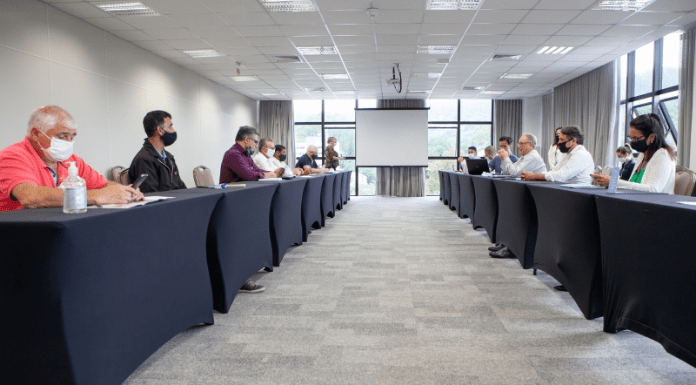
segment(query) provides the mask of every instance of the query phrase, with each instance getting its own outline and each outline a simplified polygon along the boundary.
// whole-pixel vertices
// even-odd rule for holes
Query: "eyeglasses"
[[[259,141],[249,137],[248,139],[252,140],[257,146],[259,142]]]
[[[639,141],[645,139],[645,136],[638,137],[626,136],[627,139],[633,142],[634,141]]]

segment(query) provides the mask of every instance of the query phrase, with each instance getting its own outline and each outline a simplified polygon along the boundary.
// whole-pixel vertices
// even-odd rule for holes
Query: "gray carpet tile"
[[[570,296],[552,289],[558,282],[541,271],[536,277],[513,259],[499,260],[488,257],[489,240],[484,231],[473,230],[469,220],[459,218],[435,197],[414,198],[354,197],[323,229],[313,231],[305,245],[290,248],[279,267],[272,273],[257,273],[252,279],[267,287],[263,293],[238,295],[228,314],[215,314],[215,325],[195,327],[182,332],[157,351],[126,380],[128,385],[239,384],[592,384],[696,384],[696,369],[666,353],[659,344],[627,330],[613,335],[602,332],[602,319],[586,321]]]

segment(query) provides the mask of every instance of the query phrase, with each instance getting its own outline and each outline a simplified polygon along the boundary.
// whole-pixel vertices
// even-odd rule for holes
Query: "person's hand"
[[[302,170],[299,168],[294,168],[292,171],[293,175],[300,176],[298,175],[302,175]]]
[[[529,171],[521,171],[520,176],[522,180],[529,181],[539,180],[544,180],[543,175],[544,174],[535,174]],[[539,178],[541,175],[542,179]]]
[[[458,163],[462,163],[464,160],[464,158],[462,157],[458,157],[457,159]]]
[[[506,150],[502,149],[498,151],[498,155],[501,160],[503,160],[509,157],[509,154]]]
[[[133,189],[130,185],[127,186],[116,183],[112,182],[100,189],[94,190],[94,200],[96,204],[100,206],[108,204],[126,204],[135,201],[139,201],[144,199],[142,193],[137,189]]]
[[[279,168],[274,171],[274,175],[277,177],[281,177],[283,176],[285,171],[284,168]]]
[[[339,157],[336,156],[332,158],[335,160],[339,160]]]
[[[311,174],[311,167],[308,165],[304,165],[302,171],[303,169],[303,175],[307,175]]]
[[[263,179],[274,178],[276,177],[276,173],[274,172],[264,172],[264,176]]]
[[[593,184],[596,184],[605,187],[609,187],[610,177],[609,175],[605,175],[600,173],[601,174],[590,174],[593,179]]]
[[[136,193],[133,197],[133,201],[135,202],[144,200],[144,196],[140,190],[138,189],[140,188],[137,188],[135,189]]]

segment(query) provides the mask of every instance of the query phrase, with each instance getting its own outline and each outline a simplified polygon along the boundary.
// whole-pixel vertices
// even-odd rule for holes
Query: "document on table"
[[[596,189],[604,188],[603,186],[591,185],[593,184],[585,183],[578,183],[576,184],[563,184],[559,186],[561,187],[574,188],[578,189],[582,188],[583,189],[587,188]]]
[[[275,178],[268,178],[258,179],[258,181],[263,182],[277,182],[282,180],[281,178],[277,177]]]
[[[142,201],[125,204],[111,204],[99,206],[89,206],[89,208],[96,208],[117,209],[126,209],[130,208],[144,205],[161,200],[174,199],[174,197],[158,196],[146,196],[144,200]]]
[[[677,203],[693,206],[696,206],[696,201],[678,201]]]

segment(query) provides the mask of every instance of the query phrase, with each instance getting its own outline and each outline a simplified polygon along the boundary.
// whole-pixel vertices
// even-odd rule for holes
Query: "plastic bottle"
[[[60,188],[63,189],[63,212],[65,213],[72,214],[83,213],[87,211],[87,193],[85,180],[78,176],[78,169],[75,164],[75,162],[66,162],[70,164],[68,171],[68,177],[61,183]]]

